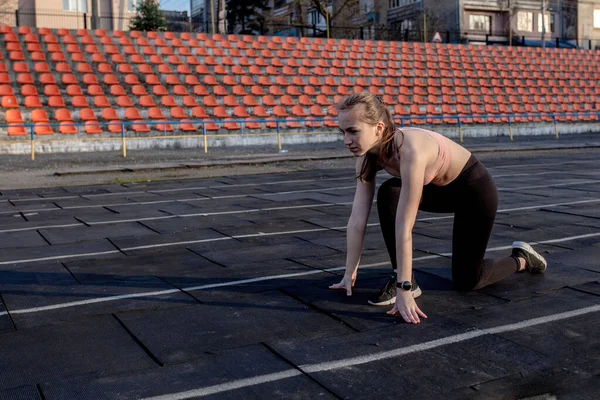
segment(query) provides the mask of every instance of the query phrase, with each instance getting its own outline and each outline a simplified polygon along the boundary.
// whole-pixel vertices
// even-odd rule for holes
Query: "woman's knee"
[[[401,190],[402,182],[400,178],[390,178],[383,183],[378,189],[377,198],[378,203],[384,203],[399,196],[400,190]]]

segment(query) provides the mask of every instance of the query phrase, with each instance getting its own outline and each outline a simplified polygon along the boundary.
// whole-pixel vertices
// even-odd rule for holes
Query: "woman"
[[[513,242],[511,256],[494,259],[483,259],[496,215],[498,198],[495,183],[486,169],[467,149],[435,132],[418,128],[395,129],[391,115],[379,98],[367,92],[361,92],[350,96],[337,106],[339,114],[339,127],[344,136],[344,144],[356,157],[357,186],[351,213],[347,227],[347,253],[345,274],[340,283],[332,285],[330,289],[344,289],[350,297],[355,282],[367,223],[376,187],[375,178],[377,171],[384,169],[394,177],[384,182],[378,190],[377,205],[381,228],[394,272],[385,287],[368,302],[374,305],[394,305],[388,314],[400,314],[407,323],[420,323],[420,317],[427,318],[414,301],[422,293],[414,279],[412,271],[412,231],[418,211],[454,213],[452,248],[452,277],[456,288],[463,291],[478,289],[499,281],[515,272],[526,270],[535,273],[543,273],[547,267],[547,261],[525,242]]]

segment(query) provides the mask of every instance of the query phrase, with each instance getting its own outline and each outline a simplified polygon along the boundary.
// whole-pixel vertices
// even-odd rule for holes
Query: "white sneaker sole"
[[[513,248],[518,248],[523,250],[529,253],[530,254],[540,262],[544,265],[543,269],[539,270],[539,273],[542,273],[546,271],[547,267],[547,263],[546,259],[534,250],[528,243],[520,241],[515,241],[512,245]]]
[[[369,301],[367,302],[371,305],[378,306],[386,306],[395,304],[396,298],[397,297],[394,297],[389,300],[377,303],[376,303]],[[422,295],[422,291],[420,287],[419,287],[414,291],[412,291],[412,294],[413,298],[417,298],[421,296]]]

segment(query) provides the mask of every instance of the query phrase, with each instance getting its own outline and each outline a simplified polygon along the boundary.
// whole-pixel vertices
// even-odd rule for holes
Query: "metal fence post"
[[[207,134],[205,122],[202,123],[203,128],[204,144],[204,152],[207,153],[208,149],[207,138]]]
[[[557,128],[557,122],[556,115],[553,114],[554,126],[555,134],[555,138],[558,139],[559,139],[559,136]]]
[[[125,134],[124,123],[121,123],[121,127],[122,143],[122,154],[125,159],[127,155],[126,147],[126,143]]]
[[[31,160],[35,160],[35,154],[34,135],[34,126],[32,125],[30,130],[31,144]]]
[[[508,115],[508,121],[509,133],[509,137],[512,142],[513,140],[513,132],[511,122],[511,117],[512,116]]]
[[[280,130],[279,120],[276,121],[277,140],[278,146],[278,150],[281,151],[282,149],[281,141]]]
[[[19,21],[19,13],[18,9],[16,10],[15,11],[15,24],[18,28],[20,26]]]
[[[459,134],[459,139],[460,143],[463,143],[463,136],[462,125],[460,119],[460,117],[456,117],[457,119]]]

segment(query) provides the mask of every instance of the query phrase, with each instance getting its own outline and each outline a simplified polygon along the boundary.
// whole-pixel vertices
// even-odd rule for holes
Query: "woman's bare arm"
[[[402,179],[402,187],[397,208],[395,237],[396,237],[397,278],[398,282],[407,281],[411,281],[412,275],[412,231],[415,223],[422,194],[423,188],[425,170],[427,163],[427,157],[412,147],[410,143],[405,142],[399,150],[400,154],[400,171]]]
[[[347,238],[346,275],[351,277],[355,274],[359,264],[362,250],[367,223],[374,197],[376,183],[375,178],[369,182],[363,182],[359,179],[356,180],[357,184],[351,215],[348,221],[346,234]],[[356,169],[358,174],[362,165],[363,157],[357,159]]]

